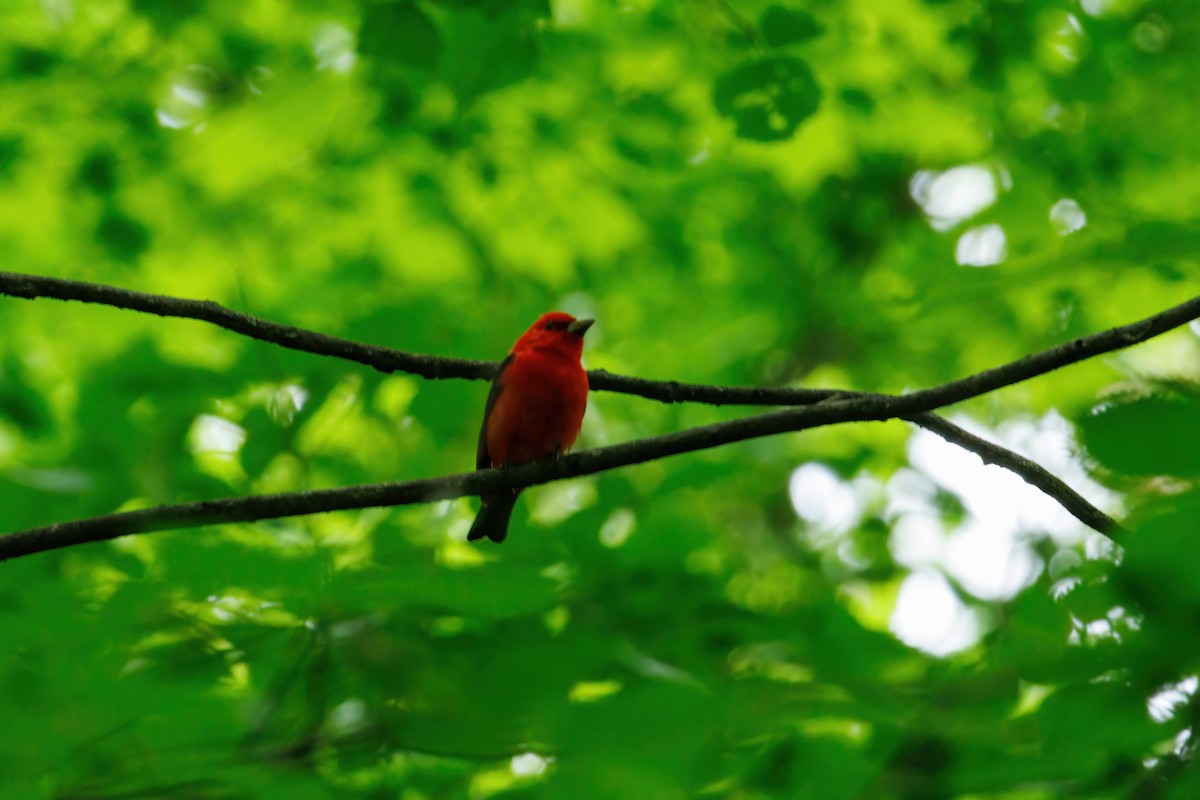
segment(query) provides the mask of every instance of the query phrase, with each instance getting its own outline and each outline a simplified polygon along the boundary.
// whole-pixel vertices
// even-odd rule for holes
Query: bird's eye
[[[547,330],[559,330],[564,328],[563,323],[551,321],[545,323],[544,328]]]

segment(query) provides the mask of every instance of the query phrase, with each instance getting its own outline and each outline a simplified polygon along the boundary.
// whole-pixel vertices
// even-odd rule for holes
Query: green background
[[[278,321],[415,352],[496,360],[539,313],[554,307],[600,320],[588,335],[587,366],[651,378],[749,385],[795,384],[897,392],[949,380],[1185,301],[1200,284],[1200,9],[1193,0],[739,2],[719,0],[433,0],[371,3],[265,0],[11,0],[0,7],[0,248],[2,268],[210,300]],[[465,545],[473,500],[130,537],[0,564],[0,795],[17,798],[738,798],[1200,796],[1200,774],[1190,768],[1199,637],[1197,330],[1182,329],[1126,353],[1100,358],[963,405],[953,418],[1037,455],[1132,525],[1120,548],[1046,513],[998,521],[1002,470],[962,487],[926,438],[901,422],[839,426],[694,454],[527,491],[503,547]],[[433,476],[470,468],[486,385],[427,381],[281,350],[206,325],[83,305],[0,298],[0,526],[4,531],[160,503]],[[654,435],[746,412],[593,394],[579,447]],[[913,556],[914,540],[971,554],[1002,535],[1024,571],[988,588],[952,558]],[[962,629],[952,641],[902,633],[937,626],[940,612]],[[897,611],[921,585],[942,601]]]

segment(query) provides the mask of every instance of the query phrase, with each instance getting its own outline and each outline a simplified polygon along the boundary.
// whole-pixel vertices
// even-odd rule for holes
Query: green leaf
[[[803,11],[785,8],[778,5],[772,5],[765,10],[760,19],[759,28],[767,44],[773,47],[780,47],[816,38],[823,33],[824,29],[811,14]]]
[[[533,74],[538,65],[540,52],[537,36],[538,12],[515,5],[489,8],[486,2],[481,10],[466,9],[448,14],[446,18],[447,54],[442,65],[441,75],[453,89],[462,102],[468,102],[483,94],[523,80]]]
[[[81,162],[78,169],[77,176],[80,185],[100,196],[108,196],[114,191],[118,182],[118,167],[115,154],[107,148],[98,148],[87,155]]]
[[[791,57],[772,57],[745,63],[719,77],[714,84],[713,99],[718,112],[736,121],[738,136],[760,141],[777,141],[790,138],[800,124],[815,113],[819,105],[821,93],[811,70],[805,62]]]
[[[1103,466],[1116,472],[1138,476],[1171,475],[1182,477],[1200,476],[1200,394],[1192,388],[1131,399],[1116,400],[1100,406],[1078,421],[1083,440],[1089,454]]]
[[[0,140],[0,179],[5,179],[11,177],[21,160],[24,150],[24,143],[21,138],[13,136],[2,136]]]
[[[1119,584],[1126,597],[1151,614],[1151,618],[1172,618],[1191,621],[1200,609],[1200,494],[1194,493],[1162,502],[1149,519],[1140,522],[1127,545],[1125,559],[1118,574]]]
[[[115,207],[109,207],[102,215],[97,225],[96,236],[114,259],[127,262],[136,260],[149,246],[150,233],[144,224]]]
[[[362,54],[382,63],[390,63],[420,70],[431,71],[436,69],[441,58],[443,47],[440,31],[429,16],[413,0],[400,0],[396,2],[375,3],[368,6],[359,31],[359,43]]]
[[[134,11],[146,17],[157,27],[169,33],[175,31],[200,12],[204,4],[202,0],[177,0],[179,2],[161,3],[156,0],[134,0],[131,4]]]

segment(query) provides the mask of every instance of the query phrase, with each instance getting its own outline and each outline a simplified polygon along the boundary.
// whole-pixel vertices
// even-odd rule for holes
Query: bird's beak
[[[583,336],[590,327],[594,324],[595,320],[593,319],[579,319],[570,323],[567,327],[567,331],[575,335]]]

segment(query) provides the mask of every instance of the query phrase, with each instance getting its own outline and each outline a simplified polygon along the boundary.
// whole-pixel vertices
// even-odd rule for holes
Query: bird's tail
[[[499,493],[482,496],[482,504],[479,512],[468,534],[467,541],[474,541],[486,537],[497,543],[503,542],[506,537],[510,518],[518,495],[510,491]]]

